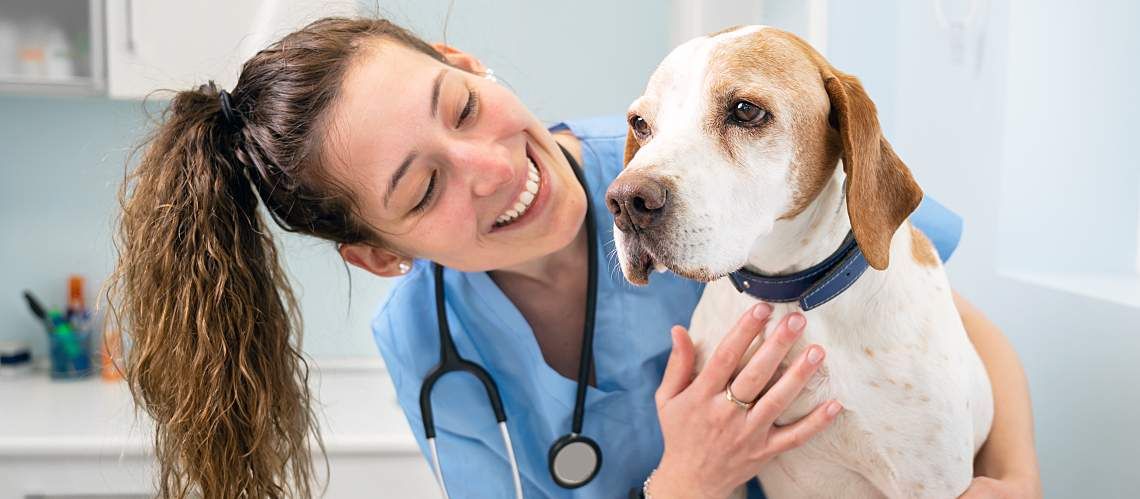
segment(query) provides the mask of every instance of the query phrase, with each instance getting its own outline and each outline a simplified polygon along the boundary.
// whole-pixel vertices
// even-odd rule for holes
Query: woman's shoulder
[[[562,121],[550,128],[552,132],[569,131],[577,138],[581,146],[581,155],[583,164],[591,181],[595,180],[606,186],[619,174],[623,167],[624,150],[627,127],[624,116],[612,115]]]
[[[935,246],[943,263],[947,262],[958,246],[963,230],[963,220],[959,215],[929,196],[925,196],[920,204],[910,217],[910,222],[920,229]]]
[[[374,340],[391,373],[395,374],[409,369],[418,372],[415,366],[404,366],[405,361],[425,357],[414,353],[427,348],[434,348],[422,341],[435,335],[415,334],[414,330],[428,327],[425,318],[432,317],[434,310],[433,282],[430,262],[416,260],[407,275],[397,278],[387,297],[373,315],[371,326]]]
[[[615,114],[567,120],[553,126],[552,130],[563,128],[569,129],[577,137],[581,140],[593,140],[620,139],[624,141],[627,131],[627,126],[624,116]]]

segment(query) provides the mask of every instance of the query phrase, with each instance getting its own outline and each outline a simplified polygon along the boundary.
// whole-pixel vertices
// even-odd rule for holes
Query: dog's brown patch
[[[717,137],[723,152],[732,162],[737,162],[739,145],[745,140],[776,140],[781,136],[795,143],[790,173],[793,198],[791,209],[780,218],[793,218],[804,210],[821,192],[841,157],[847,177],[846,188],[848,212],[856,238],[869,264],[880,271],[888,266],[891,239],[898,227],[918,205],[923,194],[906,167],[883,137],[874,105],[857,78],[837,70],[809,44],[795,35],[774,28],[764,28],[755,33],[727,41],[712,50],[707,74],[713,75],[705,127],[710,136]],[[735,100],[747,100],[768,110],[766,122],[754,129],[727,125],[727,113]]]
[[[759,31],[724,42],[715,48],[710,55],[707,74],[712,75],[705,129],[710,136],[716,137],[722,151],[731,162],[739,163],[739,150],[746,141],[761,141],[792,140],[795,145],[789,174],[793,197],[790,210],[781,215],[782,219],[792,218],[802,212],[821,191],[833,173],[840,156],[841,144],[837,133],[828,124],[829,103],[815,63],[801,53],[794,35],[777,29],[765,28]],[[728,114],[735,103],[743,100],[764,108],[769,114],[760,125],[748,128],[729,124]]]
[[[932,244],[922,231],[917,228],[912,224],[910,227],[912,258],[921,266],[928,267],[937,267],[940,261]]]
[[[863,349],[865,353],[868,357],[874,357],[875,353],[872,349],[868,347],[864,347],[864,349]]]

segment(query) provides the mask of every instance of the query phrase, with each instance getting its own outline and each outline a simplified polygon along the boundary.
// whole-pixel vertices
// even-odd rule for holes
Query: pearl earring
[[[484,74],[484,78],[492,82],[497,83],[499,82],[498,78],[495,75],[493,69],[487,67]]]
[[[407,261],[403,261],[398,264],[398,267],[401,274],[405,274],[410,271],[411,267],[410,263],[406,262]]]

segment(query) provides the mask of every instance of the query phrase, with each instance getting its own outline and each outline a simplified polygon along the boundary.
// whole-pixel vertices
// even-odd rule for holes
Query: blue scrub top
[[[603,200],[607,187],[621,171],[627,124],[620,116],[560,123],[551,130],[567,129],[581,140],[583,168],[598,229],[599,268],[594,348],[596,387],[588,387],[583,434],[597,441],[603,453],[602,469],[590,484],[577,489],[563,489],[553,482],[548,471],[547,453],[552,443],[570,430],[577,382],[555,372],[544,360],[528,322],[485,272],[469,273],[446,269],[444,279],[448,322],[460,355],[483,366],[496,382],[502,398],[526,496],[572,498],[623,497],[630,488],[638,487],[662,457],[663,444],[653,396],[660,382],[671,346],[669,330],[674,323],[687,326],[704,286],[668,273],[653,275],[648,286],[636,288],[625,281],[613,252],[612,218]],[[457,374],[443,377],[435,387],[432,396],[440,463],[452,498],[513,497],[513,482],[503,443],[483,387],[469,375]],[[418,401],[423,378],[440,360],[431,262],[416,260],[410,272],[399,280],[372,322],[374,338],[383,357],[405,415],[425,457],[430,460]],[[911,219],[928,234],[944,261],[954,250],[961,231],[961,219],[927,197]]]

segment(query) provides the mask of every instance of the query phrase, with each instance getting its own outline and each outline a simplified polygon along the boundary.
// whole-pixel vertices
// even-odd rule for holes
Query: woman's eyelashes
[[[436,189],[436,182],[438,174],[438,170],[432,171],[432,173],[428,184],[424,194],[419,203],[414,206],[411,211],[411,214],[416,214],[426,210],[434,196]]]
[[[456,128],[459,128],[472,117],[477,114],[479,102],[478,92],[468,86],[468,96],[464,107],[462,108],[456,121]]]

